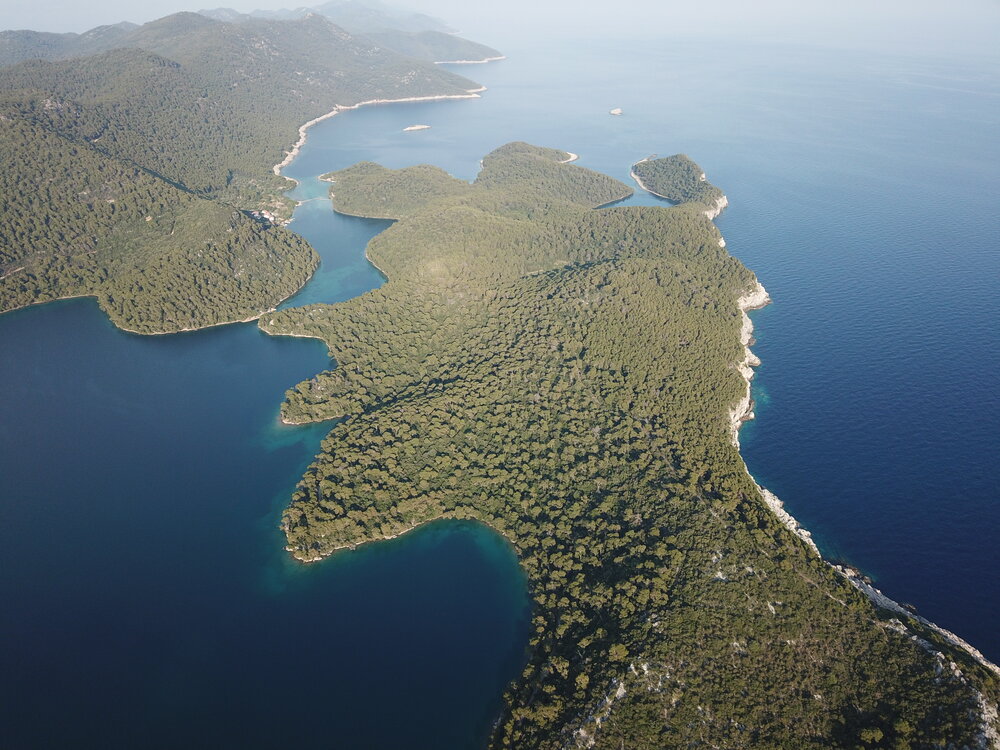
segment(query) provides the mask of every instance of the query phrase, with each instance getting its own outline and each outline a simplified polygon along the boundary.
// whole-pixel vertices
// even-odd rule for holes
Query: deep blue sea
[[[741,433],[749,469],[812,531],[824,553],[862,568],[886,591],[1000,660],[1000,441],[1000,328],[996,309],[1000,267],[1000,61],[909,58],[791,48],[581,40],[521,42],[492,39],[510,59],[459,70],[490,87],[481,99],[371,107],[323,121],[286,174],[302,181],[294,195],[303,200],[292,226],[321,251],[322,269],[290,305],[346,300],[383,282],[362,255],[366,241],[387,224],[333,215],[318,175],[368,158],[393,167],[428,162],[471,180],[483,154],[511,139],[578,152],[581,164],[627,180],[630,163],[650,154],[688,153],[731,198],[719,223],[731,251],[759,275],[775,303],[754,314],[761,366],[754,387],[758,418]],[[488,529],[468,524],[440,524],[307,567],[288,560],[277,524],[283,504],[328,427],[289,428],[276,421],[283,390],[329,365],[320,342],[266,337],[250,323],[177,336],[139,337],[114,330],[91,300],[73,300],[0,315],[0,693],[0,747],[9,748],[325,747],[330,748],[470,750],[483,746],[506,684],[519,673],[528,631],[529,599],[512,551]],[[412,124],[431,124],[431,130],[403,133]]]

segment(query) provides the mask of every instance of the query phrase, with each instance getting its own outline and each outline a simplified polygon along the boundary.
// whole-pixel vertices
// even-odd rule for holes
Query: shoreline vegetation
[[[629,194],[628,187],[564,162],[569,152],[511,143],[484,158],[479,177],[470,185],[428,165],[393,171],[367,162],[324,177],[336,183],[335,211],[395,221],[365,248],[388,283],[346,303],[281,311],[258,322],[271,335],[310,335],[324,340],[337,367],[289,390],[281,414],[306,423],[341,416],[299,485],[281,521],[292,557],[311,563],[343,550],[405,534],[435,520],[466,519],[487,523],[515,547],[535,598],[534,631],[526,671],[507,693],[492,747],[662,746],[644,732],[667,725],[675,745],[696,737],[727,746],[745,746],[747,737],[724,718],[736,715],[762,742],[793,747],[867,747],[865,737],[886,736],[899,747],[990,737],[997,684],[992,670],[912,618],[887,609],[820,558],[807,533],[795,533],[776,498],[755,483],[738,451],[738,427],[751,415],[752,323],[747,312],[770,301],[755,276],[722,250],[719,231],[706,217],[720,194],[685,156],[651,166],[667,186],[642,178],[665,197],[692,189],[698,198],[672,207],[601,206]],[[702,706],[714,705],[720,721],[707,721]],[[709,378],[688,394],[687,379]]]
[[[468,50],[454,57],[479,57],[497,53],[473,42],[441,44],[440,35],[387,34],[383,45],[347,33],[320,15],[272,22],[247,17],[234,22],[181,12],[140,26],[123,26],[100,40],[94,54],[62,59],[63,37],[14,33],[19,40],[9,65],[0,66],[0,177],[6,198],[0,232],[0,312],[59,298],[94,296],[116,327],[140,335],[162,335],[256,320],[300,290],[314,274],[320,258],[304,239],[285,228],[296,205],[275,162],[290,155],[279,144],[330,103],[342,103],[335,112],[382,102],[470,98],[482,90],[476,83],[432,63],[435,57],[395,52],[393,44],[421,49]]]
[[[986,658],[980,651],[956,634],[908,610],[867,581],[863,573],[849,566],[837,564],[823,557],[810,532],[789,513],[780,499],[756,481],[743,460],[747,473],[754,482],[764,503],[787,529],[802,540],[815,554],[868,598],[875,606],[902,616],[904,622],[912,619],[935,632],[952,646],[963,650],[984,668],[1000,677],[1000,667]],[[755,279],[753,288],[739,296],[737,303],[742,319],[740,342],[745,356],[736,366],[746,384],[746,393],[729,412],[733,444],[739,450],[739,432],[743,424],[755,418],[752,391],[753,369],[762,363],[751,350],[754,326],[749,312],[760,309],[773,302],[761,283]],[[670,195],[660,194],[645,184],[632,166],[631,176],[642,189],[658,197],[675,202],[676,191],[667,191]],[[718,213],[705,212],[707,217],[714,220],[729,202],[725,201],[718,208]],[[920,644],[931,653],[938,653],[933,644],[921,639]],[[648,157],[636,164],[648,163],[654,157]],[[705,182],[705,173],[699,173],[699,182]]]
[[[965,651],[982,666],[1000,677],[1000,667],[988,659],[976,648],[956,634],[909,610],[870,583],[862,572],[849,566],[836,563],[824,557],[807,529],[785,509],[783,502],[771,492],[754,480],[764,502],[784,525],[797,536],[834,570],[841,575],[861,592],[879,608],[893,612],[907,620],[911,618],[940,635],[951,645]],[[754,291],[740,297],[738,303],[744,319],[741,335],[741,342],[745,348],[745,359],[737,366],[747,383],[747,394],[730,412],[734,444],[739,447],[739,431],[743,424],[755,418],[752,397],[753,368],[762,364],[749,348],[752,340],[753,324],[748,313],[764,307],[772,302],[764,287],[757,281]],[[933,652],[934,646],[924,640],[925,647]]]
[[[668,169],[690,169],[693,164],[695,169],[698,168],[687,156],[677,155],[666,159],[657,159],[653,155],[634,163],[630,171],[630,176],[644,191],[675,204],[680,204],[686,202],[699,202],[705,205],[704,215],[711,220],[717,218],[728,205],[728,198],[708,183],[703,171],[700,175],[694,186],[688,185],[687,190],[681,191],[660,192],[646,184],[650,177],[643,178],[639,172],[643,165],[655,163],[659,165],[668,164]],[[699,193],[697,188],[706,186],[712,187],[707,196]],[[676,188],[677,182],[672,183]]]
[[[378,105],[414,102],[423,102],[480,98],[480,94],[488,89],[484,86],[473,89],[468,89],[466,94],[453,94],[433,95],[417,97],[407,97],[392,99],[376,99],[359,102],[353,105],[337,105],[330,112],[310,120],[299,128],[299,138],[282,161],[272,167],[273,173],[277,176],[283,176],[280,172],[297,157],[307,140],[309,129],[319,123],[330,119],[343,112],[358,109],[362,107]],[[284,177],[288,179],[298,184],[294,178]]]

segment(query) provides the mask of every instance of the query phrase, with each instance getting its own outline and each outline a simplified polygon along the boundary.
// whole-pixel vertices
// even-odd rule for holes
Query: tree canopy
[[[5,198],[0,211],[0,312],[64,296],[93,295],[119,327],[144,333],[167,332],[256,317],[299,289],[316,267],[319,258],[303,239],[277,225],[291,214],[292,202],[282,195],[290,183],[273,172],[303,124],[338,107],[370,100],[433,95],[466,95],[475,84],[438,67],[380,47],[369,39],[355,38],[319,15],[290,21],[249,20],[230,24],[188,12],[138,26],[105,27],[85,35],[4,34],[0,49],[24,58],[36,51],[55,58],[60,44],[98,54],[71,60],[31,60],[0,69],[0,176]]]
[[[607,176],[563,163],[565,152],[511,143],[487,156],[477,181],[467,185],[428,165],[396,171],[365,163],[331,175],[335,208],[354,214],[398,219],[370,243],[367,254],[390,279],[384,286],[350,301],[268,313],[258,323],[267,333],[317,336],[325,341],[338,365],[289,391],[281,413],[291,423],[339,418],[282,516],[289,549],[298,560],[315,561],[340,549],[391,537],[434,519],[477,519],[502,533],[516,549],[534,596],[533,631],[525,670],[510,690],[492,741],[493,748],[916,747],[971,742],[977,731],[976,694],[967,676],[947,668],[785,528],[764,503],[731,438],[730,410],[743,394],[740,296],[755,287],[755,276],[720,247],[718,232],[697,202],[671,207],[603,206],[632,192]],[[959,653],[948,654],[995,695],[996,682]]]

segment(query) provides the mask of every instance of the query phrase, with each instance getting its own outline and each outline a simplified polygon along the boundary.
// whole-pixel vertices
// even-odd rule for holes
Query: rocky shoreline
[[[932,644],[907,627],[906,622],[914,620],[935,633],[951,646],[965,652],[981,666],[1000,677],[1000,668],[985,657],[980,651],[956,634],[910,611],[875,587],[858,570],[823,560],[869,599],[876,608],[898,615],[885,626],[896,630],[912,640],[935,657],[943,669],[947,668],[962,680],[966,680],[960,669]],[[746,393],[729,412],[733,444],[739,449],[739,430],[743,423],[755,418],[751,393],[751,384],[754,374],[753,368],[762,363],[751,351],[753,324],[748,312],[770,304],[771,299],[761,283],[755,278],[754,286],[736,300],[743,319],[740,337],[745,357],[736,365],[746,384]],[[753,480],[764,503],[787,529],[800,539],[822,560],[822,555],[811,534],[785,509],[781,500],[771,492]],[[982,716],[982,725],[979,749],[984,750],[1000,748],[1000,733],[998,729],[998,707],[976,690],[977,699]],[[744,462],[748,475],[753,478]]]
[[[331,111],[309,121],[299,128],[299,139],[287,153],[283,160],[271,169],[276,176],[297,157],[306,142],[309,128],[317,124],[331,118],[342,112],[372,105],[411,102],[421,102],[460,99],[480,98],[479,94],[487,89],[483,86],[476,89],[470,89],[464,94],[456,94],[436,95],[420,97],[409,97],[394,99],[376,99],[359,102],[353,105],[338,105]]]

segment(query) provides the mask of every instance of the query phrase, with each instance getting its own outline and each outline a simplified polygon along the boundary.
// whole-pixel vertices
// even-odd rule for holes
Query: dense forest
[[[0,312],[63,296],[94,295],[119,327],[146,333],[172,331],[255,317],[295,292],[307,279],[319,261],[305,241],[277,225],[291,214],[292,202],[282,195],[290,183],[273,171],[303,123],[339,107],[374,99],[437,95],[468,96],[475,84],[428,62],[416,60],[350,35],[319,15],[281,22],[253,20],[229,24],[192,13],[182,13],[137,27],[125,24],[82,35],[5,35],[21,42],[17,55],[31,55],[31,46],[55,45],[51,38],[68,36],[88,51],[110,47],[96,55],[65,61],[32,60],[0,69],[0,176],[6,196],[0,217]]]
[[[758,286],[753,274],[726,253],[700,201],[671,207],[604,206],[630,194],[630,188],[604,175],[566,164],[561,151],[511,143],[485,158],[479,178],[471,186],[427,165],[396,171],[365,163],[330,175],[335,209],[398,221],[370,242],[368,256],[390,279],[383,287],[344,303],[287,310],[263,316],[258,325],[270,334],[317,336],[326,342],[337,367],[291,389],[281,411],[289,423],[339,418],[282,516],[289,552],[309,562],[440,519],[476,519],[503,534],[518,552],[534,601],[532,636],[523,674],[510,689],[491,743],[494,748],[908,748],[977,746],[984,726],[980,691],[996,702],[996,677],[915,621],[875,607],[767,509],[732,440],[730,411],[743,395],[740,297]]]
[[[260,9],[245,13],[226,8],[199,11],[199,13],[219,20],[230,21],[251,18],[270,20],[294,20],[313,13],[321,15],[353,34],[379,33],[385,31],[419,32],[436,31],[450,34],[456,31],[441,19],[385,3],[355,0],[329,0],[318,5],[279,9]]]
[[[4,142],[0,186],[4,196],[4,220],[0,225],[0,312],[61,297],[93,295],[118,327],[142,333],[168,332],[252,318],[299,290],[319,263],[316,254],[301,237],[216,201],[204,200],[134,166],[24,121],[7,121],[0,140]]]
[[[58,62],[33,61],[0,69],[0,94],[14,115],[29,119],[68,137],[90,143],[110,156],[130,161],[192,191],[231,202],[241,209],[257,209],[270,202],[272,211],[287,217],[290,206],[275,199],[289,183],[273,174],[271,167],[282,160],[300,125],[336,108],[374,99],[440,95],[466,95],[476,84],[430,63],[415,60],[351,36],[319,15],[295,21],[224,23],[191,13],[180,13],[137,27],[118,39],[114,49],[87,58]]]
[[[648,158],[633,165],[632,172],[634,178],[649,192],[677,203],[694,203],[703,205],[710,214],[716,215],[725,205],[725,196],[721,190],[707,181],[705,174],[697,164],[685,155],[680,154],[662,158]]]

